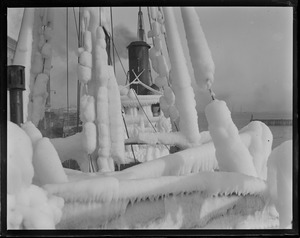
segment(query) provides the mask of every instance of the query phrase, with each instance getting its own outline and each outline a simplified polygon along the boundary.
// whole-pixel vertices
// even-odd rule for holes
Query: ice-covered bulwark
[[[293,171],[292,167],[293,157],[292,155],[293,147],[292,139],[283,143],[274,149],[271,154],[268,161],[268,171],[267,182],[272,202],[274,202],[279,215],[280,228],[284,229],[288,228],[292,228],[293,216],[292,205],[293,185]]]
[[[112,177],[108,178],[99,178],[87,179],[71,183],[58,185],[46,185],[45,189],[51,194],[63,197],[66,203],[63,214],[62,222],[57,226],[64,229],[73,228],[139,228],[136,226],[146,226],[149,222],[159,219],[164,219],[172,211],[168,209],[170,200],[174,198],[176,207],[184,209],[187,217],[183,217],[184,223],[179,227],[186,228],[193,228],[196,224],[200,227],[207,225],[212,219],[226,214],[229,209],[238,213],[242,212],[246,215],[252,214],[256,211],[262,210],[265,203],[264,195],[266,190],[266,185],[264,181],[244,175],[235,173],[217,172],[200,172],[202,173],[184,176],[169,176],[151,179],[129,180],[120,180]],[[192,207],[200,212],[197,215],[194,213],[189,214]],[[186,207],[187,202],[191,205]],[[192,220],[195,223],[188,223]],[[231,196],[227,198],[224,196]]]
[[[167,41],[169,49],[169,54],[171,65],[171,71],[170,76],[172,79],[172,88],[176,97],[175,105],[179,112],[180,118],[179,127],[184,136],[189,140],[191,144],[199,145],[200,137],[198,125],[197,114],[195,107],[196,105],[193,88],[191,86],[191,80],[186,63],[185,58],[180,40],[180,36],[176,24],[176,20],[173,12],[173,8],[169,7],[164,7],[165,25],[166,27]]]
[[[196,82],[201,89],[209,89],[214,81],[214,77],[215,67],[210,50],[200,23],[200,21],[196,11],[194,7],[181,7],[181,13],[184,25],[189,51],[190,56]]]

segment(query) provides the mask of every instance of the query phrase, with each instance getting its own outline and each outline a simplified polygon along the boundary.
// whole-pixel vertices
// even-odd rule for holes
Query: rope
[[[116,52],[121,65],[126,76],[127,76],[127,74],[122,62],[117,50],[114,43],[114,40],[112,39],[113,46]]]
[[[148,16],[150,29],[152,31],[151,19],[150,14],[150,9],[149,8],[151,7],[147,7]],[[151,39],[152,37],[153,47],[154,45],[154,38],[152,35]]]
[[[135,84],[136,82],[134,81],[138,80],[138,77],[144,72],[144,68],[141,73],[137,76],[135,75],[136,78],[130,83],[124,86],[125,87],[127,87],[131,85],[131,84]],[[127,82],[127,81],[126,80],[126,82]]]
[[[140,84],[149,90],[155,93],[162,95],[162,94],[161,92],[154,89],[145,84],[141,81],[140,81],[138,77],[142,74],[139,74],[139,76],[137,76],[133,69],[132,70],[136,78],[129,84]],[[142,73],[144,71],[143,69]]]
[[[67,115],[69,120],[69,87],[68,89],[69,83],[69,75],[68,73],[69,69],[68,69],[69,67],[68,62],[69,64],[69,60],[68,57],[69,59],[68,50],[69,49],[68,42],[68,8],[66,8],[66,47],[67,47],[66,51],[67,55],[66,53],[67,65]],[[68,126],[69,121],[68,119],[67,124]]]
[[[77,109],[76,122],[77,132],[79,132],[79,127],[80,109],[80,98],[81,84],[79,79],[77,79]],[[79,6],[78,19],[78,33],[77,31],[78,36],[78,48],[81,47],[81,41],[82,43],[81,34],[82,34],[81,31],[80,23],[81,21],[81,10]],[[76,27],[76,32],[77,30],[77,27],[76,16],[74,15]],[[75,11],[73,7],[73,11],[75,15]],[[79,57],[78,59],[78,64],[79,62]]]
[[[102,26],[101,11],[101,7],[99,7],[99,26]]]
[[[69,18],[68,13],[68,8],[66,8],[66,52],[67,68],[67,130],[69,126],[69,87],[68,89],[69,80],[68,67],[69,67],[68,63],[69,61],[68,56],[69,58],[68,51],[69,47],[68,42],[68,28],[69,30],[68,21]],[[69,168],[71,167],[70,164],[71,161],[69,160],[68,164]]]
[[[74,6],[73,8],[73,13],[75,21],[75,25],[78,39],[78,43],[80,41],[79,36],[79,32],[77,26],[77,22],[75,12]]]
[[[110,11],[111,21],[111,30],[112,42],[114,37],[113,30],[113,18],[112,7],[110,7]],[[113,55],[113,65],[115,74],[116,74],[115,65],[115,53],[114,48],[112,49],[113,53],[112,51]]]

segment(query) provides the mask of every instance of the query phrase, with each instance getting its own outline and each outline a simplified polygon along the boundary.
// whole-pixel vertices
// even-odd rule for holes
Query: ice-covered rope
[[[112,42],[114,38],[113,29],[113,16],[112,7],[110,7],[110,11],[111,25],[111,36]],[[115,53],[114,48],[112,54],[113,52],[113,62],[114,72],[116,75],[115,64]]]
[[[139,77],[143,72],[144,70],[137,76],[133,69],[132,68],[132,72],[134,73],[135,77],[135,79],[128,85],[126,87],[130,85],[131,84],[140,84],[151,91],[160,95],[162,95],[162,93],[161,92],[154,89],[145,84],[141,81],[140,82]]]
[[[78,42],[80,40],[79,37],[79,32],[77,27],[77,23],[75,11],[74,6],[73,8],[73,12],[75,23],[76,31],[78,39]]]
[[[114,45],[114,41],[112,38],[112,41],[113,47],[115,51],[117,54],[119,61],[126,76],[127,76],[127,74],[123,64],[117,50],[115,44]]]
[[[66,87],[67,95],[67,129],[69,126],[69,76],[68,71],[69,69],[68,70],[69,64],[68,66],[69,61],[68,56],[69,58],[68,49],[69,49],[68,44],[68,17],[69,19],[68,14],[68,8],[66,8],[66,49],[67,47],[66,51],[67,65],[67,89]],[[69,169],[71,167],[70,162],[71,162],[69,159],[68,164]]]
[[[150,14],[150,10],[148,6],[147,8],[148,15],[150,30],[152,31],[151,19]],[[151,36],[153,45],[154,47],[154,39],[153,35]]]
[[[135,84],[135,82],[140,75],[144,72],[144,68],[143,71],[137,76],[136,77],[132,82],[123,86],[125,88],[131,85],[131,84]],[[127,76],[127,75],[126,74],[126,76]],[[126,81],[127,83],[127,80]]]
[[[215,94],[211,89],[210,87],[209,89],[208,89],[211,96],[212,100],[215,100]]]
[[[101,7],[98,8],[99,14],[99,26],[102,26],[101,15]]]

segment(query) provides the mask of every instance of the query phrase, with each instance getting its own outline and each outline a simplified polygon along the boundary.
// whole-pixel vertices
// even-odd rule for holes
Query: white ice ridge
[[[174,93],[176,97],[175,105],[179,112],[180,119],[179,126],[180,130],[183,134],[192,144],[199,145],[200,137],[198,123],[198,119],[197,112],[195,107],[196,105],[193,88],[191,86],[191,80],[187,66],[183,50],[180,39],[180,36],[177,28],[176,21],[172,7],[164,7],[165,24],[167,37],[167,42],[169,50],[169,56],[171,64],[171,71],[170,76],[172,80],[172,88]]]
[[[146,106],[158,103],[161,96],[162,95],[137,95],[137,96],[139,100],[137,101],[136,97],[131,98],[127,95],[123,95],[122,97],[121,95],[121,101],[123,106],[126,107],[140,107],[140,103],[142,106]]]
[[[135,138],[134,136],[127,139],[126,140],[127,143],[134,142],[152,144],[150,145],[160,144],[171,145],[175,145],[182,149],[186,149],[190,147],[192,147],[192,145],[181,132],[174,132],[170,133],[164,132],[160,132],[152,133],[153,129],[151,132],[140,132]],[[200,133],[201,137],[201,143],[205,143],[211,140],[211,138],[208,132],[206,131],[205,131]]]
[[[244,195],[249,194],[256,195],[265,195],[266,189],[266,183],[262,180],[249,176],[237,173],[223,172],[199,172],[199,173],[182,176],[165,176],[157,178],[153,178],[134,180],[136,179],[128,180],[120,179],[113,177],[94,176],[89,179],[61,184],[48,184],[44,186],[49,193],[61,196],[67,201],[90,202],[88,201],[109,202],[124,199],[141,199],[149,197],[170,194],[179,194],[185,192],[203,191],[206,196],[231,195],[229,194]]]
[[[181,7],[181,12],[188,45],[189,51],[190,56],[194,72],[196,82],[201,89],[209,89],[212,85],[214,78],[215,67],[209,47],[207,42],[196,11],[194,7]]]

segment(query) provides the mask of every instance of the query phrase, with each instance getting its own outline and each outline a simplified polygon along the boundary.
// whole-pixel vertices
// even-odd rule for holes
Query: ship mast
[[[145,32],[144,28],[143,13],[141,9],[141,7],[139,7],[138,18],[137,36],[138,40],[141,41],[145,41]]]

